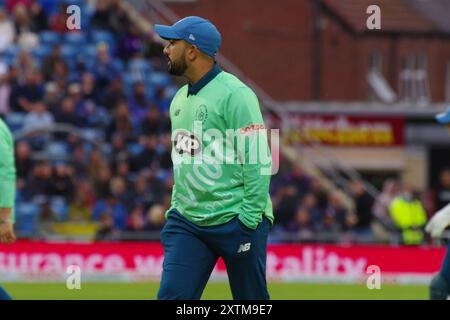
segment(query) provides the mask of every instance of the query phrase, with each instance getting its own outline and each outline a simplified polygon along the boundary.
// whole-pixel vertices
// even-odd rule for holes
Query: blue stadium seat
[[[116,46],[116,39],[112,33],[108,31],[100,30],[93,30],[91,33],[91,37],[92,41],[96,44],[98,44],[103,42],[108,44],[110,48],[110,50],[114,50]]]
[[[69,32],[64,35],[64,42],[67,44],[74,46],[83,46],[86,44],[87,40],[86,36],[84,33],[80,32]]]
[[[136,155],[140,154],[143,150],[143,148],[141,144],[137,143],[133,143],[133,144],[128,145],[127,149],[131,154]]]
[[[50,207],[51,209],[55,214],[58,219],[58,220],[62,221],[66,220],[68,212],[68,205],[66,201],[63,197],[62,197],[55,196],[50,199]]]
[[[4,59],[5,63],[9,64],[8,65],[12,64],[15,59],[20,52],[20,50],[19,46],[15,45],[11,45],[3,51],[2,56]]]
[[[7,114],[5,119],[8,126],[13,133],[21,129],[23,125],[26,113],[18,112],[11,112]]]
[[[75,60],[76,58],[79,53],[79,48],[78,48],[75,46],[65,44],[61,46],[61,54],[65,60],[69,61],[70,60],[76,61]]]
[[[58,5],[58,1],[52,0],[39,0],[38,2],[40,3],[46,13],[48,17],[50,17],[58,12],[59,7]]]
[[[120,59],[116,59],[118,58],[114,59],[113,58],[112,62],[114,66],[117,70],[119,73],[123,73],[125,71],[125,67],[123,61]]]
[[[169,86],[171,84],[171,80],[169,75],[167,73],[161,72],[155,72],[148,75],[147,83],[156,88]]]
[[[51,45],[60,44],[61,42],[61,37],[58,33],[51,31],[44,31],[40,32],[40,42],[43,44]]]
[[[131,78],[135,81],[143,81],[145,82],[148,78],[149,74],[153,71],[152,65],[146,60],[142,59],[132,59],[128,64],[127,72]]]
[[[68,148],[66,143],[62,142],[50,142],[47,146],[46,151],[52,159],[53,158],[63,159],[68,156]]]
[[[41,60],[46,57],[50,55],[52,50],[52,47],[48,45],[42,45],[42,44],[38,46],[34,48],[33,47],[32,54],[34,58]]]
[[[151,83],[150,85],[147,81],[146,86],[146,95],[147,99],[151,100],[151,102],[154,98],[155,97],[156,89]]]
[[[102,130],[94,129],[83,129],[82,132],[84,138],[91,141],[102,141],[104,138],[104,132],[100,131]]]
[[[21,202],[23,203],[18,203],[15,209],[16,217],[16,230],[20,236],[31,236],[35,233],[37,218],[39,214],[40,210],[40,206],[33,202]]]
[[[97,49],[95,44],[89,44],[83,48],[83,56],[88,59],[95,59],[97,54]]]

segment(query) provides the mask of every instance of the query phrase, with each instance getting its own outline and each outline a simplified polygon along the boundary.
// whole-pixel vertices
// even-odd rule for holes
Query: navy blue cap
[[[450,105],[445,112],[437,114],[435,117],[438,123],[445,124],[446,124],[450,123]]]
[[[180,20],[171,26],[162,25],[156,24],[154,28],[156,33],[162,38],[168,40],[184,40],[189,43],[196,46],[200,50],[213,58],[221,45],[221,34],[217,29],[210,21],[200,17],[194,16],[190,16]]]

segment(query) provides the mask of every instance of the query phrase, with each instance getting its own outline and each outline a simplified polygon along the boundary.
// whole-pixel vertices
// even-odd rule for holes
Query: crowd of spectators
[[[0,2],[0,76],[0,114],[16,134],[16,161],[18,180],[16,215],[19,236],[47,236],[52,233],[52,223],[97,223],[95,238],[99,240],[117,240],[124,234],[159,231],[165,223],[164,212],[170,206],[172,183],[170,121],[168,115],[170,101],[176,89],[166,71],[161,55],[162,47],[140,31],[130,18],[119,0],[76,1],[82,9],[82,29],[73,31],[67,30],[67,3],[42,0],[9,0]],[[369,195],[362,181],[353,181],[346,190],[355,205],[353,211],[343,204],[341,193],[336,190],[326,190],[318,179],[310,176],[299,167],[285,167],[272,178],[271,189],[276,224],[271,233],[271,241],[284,241],[288,240],[344,242],[389,242],[397,235],[402,243],[421,244],[425,239],[420,236],[427,217],[421,201],[415,192],[392,178],[386,181],[379,196]],[[436,208],[450,201],[450,170],[444,170],[441,177],[441,186],[436,189]],[[45,131],[56,124],[65,126],[59,131]],[[405,219],[412,210],[410,204],[418,215],[413,219]]]
[[[93,7],[91,2],[77,1],[81,8],[83,22],[90,27],[72,31],[66,28],[68,2],[37,0],[21,1],[4,1],[0,14],[0,29],[3,35],[0,44],[0,114],[18,137],[16,144],[16,160],[18,183],[16,211],[18,234],[25,236],[48,235],[54,222],[98,222],[97,239],[115,239],[121,231],[159,230],[164,223],[163,213],[169,207],[172,184],[170,126],[168,107],[175,88],[166,71],[160,68],[159,56],[151,55],[150,47],[158,46],[130,20],[120,1],[97,0]],[[47,131],[56,124],[66,126],[61,131]]]

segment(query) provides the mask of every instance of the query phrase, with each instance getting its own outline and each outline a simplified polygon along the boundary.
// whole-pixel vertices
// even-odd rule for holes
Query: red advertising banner
[[[282,137],[287,144],[304,144],[315,143],[334,146],[366,146],[377,147],[398,146],[404,144],[404,131],[405,126],[403,118],[351,116],[341,115],[331,116],[307,115],[296,113],[290,113],[286,121],[283,125]]]
[[[328,279],[360,279],[366,277],[370,266],[377,266],[384,276],[396,278],[428,278],[438,271],[445,252],[445,248],[414,247],[360,246],[350,246],[285,244],[268,246],[267,267],[267,275],[269,279],[289,280]],[[83,275],[101,277],[150,278],[159,278],[162,270],[163,254],[162,246],[158,243],[102,243],[88,244],[66,243],[24,242],[19,242],[9,246],[0,246],[0,279],[15,279],[47,277],[62,278],[66,276],[67,267],[71,265],[79,266]],[[226,270],[223,262],[219,261],[212,276],[220,278],[226,276]]]

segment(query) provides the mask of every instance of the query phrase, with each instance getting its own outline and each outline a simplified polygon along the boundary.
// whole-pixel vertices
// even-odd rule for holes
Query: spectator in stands
[[[127,183],[125,179],[123,177],[119,176],[115,176],[111,179],[110,184],[110,191],[111,193],[115,198],[117,200],[127,208],[131,208],[132,206],[133,201],[132,196],[131,198],[132,193],[130,189],[127,189]]]
[[[378,196],[374,204],[373,209],[374,220],[373,227],[375,237],[380,241],[389,242],[391,238],[392,233],[397,230],[390,215],[390,206],[393,200],[398,196],[399,192],[399,185],[397,181],[393,179],[388,179],[384,182],[382,192]]]
[[[40,3],[36,0],[32,0],[31,6],[29,7],[30,9],[30,15],[31,21],[33,28],[34,31],[38,32],[49,29],[48,28],[48,20],[47,15]]]
[[[114,111],[113,118],[111,123],[107,129],[107,137],[110,142],[114,132],[115,133],[119,133],[127,142],[133,138],[133,127],[128,107],[126,102],[122,101],[117,104],[117,106]]]
[[[16,8],[16,7],[21,5],[25,7],[26,8],[30,7],[31,3],[32,0],[6,0],[6,7],[9,13],[13,13]]]
[[[154,193],[152,193],[148,183],[146,175],[142,174],[139,175],[138,174],[134,183],[132,198],[137,203],[142,203],[147,209],[155,200],[155,198]]]
[[[123,4],[124,2],[120,0],[110,0],[109,8],[112,13],[110,17],[109,24],[112,31],[119,36],[124,34],[128,26],[135,24],[130,19],[126,10]]]
[[[90,101],[98,105],[100,101],[99,96],[99,91],[96,87],[95,78],[93,74],[89,72],[86,72],[82,74],[81,81],[81,87],[82,99],[85,101]]]
[[[320,224],[322,216],[322,212],[318,209],[316,196],[312,192],[308,192],[303,198],[301,202],[301,206],[309,212],[310,220],[312,224],[314,230],[316,230]]]
[[[63,162],[58,162],[54,168],[52,177],[51,182],[51,189],[50,194],[54,196],[58,196],[63,197],[66,203],[71,201],[73,196],[74,190],[74,169],[69,165]]]
[[[49,80],[57,83],[65,87],[66,86],[68,82],[69,72],[69,68],[67,64],[64,60],[60,60],[58,59],[53,62],[53,69],[51,70],[51,74]]]
[[[37,31],[33,25],[26,7],[22,3],[14,8],[14,14],[15,32],[17,36],[17,41],[19,46],[24,50],[30,50],[39,44],[39,38],[36,33]]]
[[[360,180],[354,180],[351,184],[351,193],[355,202],[355,206],[357,221],[352,230],[355,238],[355,240],[368,241],[372,240],[373,236],[371,228],[373,215],[372,214],[372,209],[374,202],[374,200],[371,195],[369,195],[365,189],[364,183]]]
[[[54,234],[53,225],[59,221],[57,217],[55,212],[53,211],[47,197],[41,201],[42,203],[41,208],[37,220],[37,237],[43,239],[47,239]]]
[[[12,45],[13,45],[14,40],[15,36],[15,29],[14,25],[10,20],[7,15],[4,9],[0,8],[0,34],[2,35],[0,38],[0,53],[2,53]]]
[[[113,226],[119,230],[123,230],[126,225],[126,209],[125,205],[118,200],[112,193],[108,193],[106,198],[97,200],[94,207],[93,212],[93,219],[97,221],[106,213],[110,214],[113,219]]]
[[[96,86],[100,89],[98,90],[103,90],[113,79],[117,78],[120,73],[119,71],[113,63],[109,51],[109,46],[105,43],[101,43],[97,45],[97,53],[96,62],[94,66],[93,70],[96,80]]]
[[[45,91],[43,100],[46,105],[48,106],[48,109],[52,114],[57,115],[59,111],[60,113],[60,107],[63,96],[62,92],[59,91],[57,86],[56,83],[52,82],[47,82],[45,86]]]
[[[343,204],[339,194],[337,191],[331,191],[328,197],[328,204],[323,214],[321,227],[321,231],[340,232],[344,232],[348,231],[352,224],[349,213]]]
[[[16,172],[18,179],[27,179],[31,173],[33,162],[31,159],[31,152],[30,145],[25,141],[20,141],[16,143],[16,152],[15,156]]]
[[[171,99],[171,98],[167,96],[167,92],[166,88],[162,87],[158,87],[160,88],[156,88],[154,100],[159,110],[162,114],[167,114],[166,116],[168,117],[168,112],[170,107]]]
[[[105,93],[101,96],[101,104],[109,111],[111,111],[116,107],[117,101],[125,101],[126,97],[123,86],[123,82],[122,77],[118,76],[113,79],[112,79],[107,88]]]
[[[139,204],[137,204],[137,205],[133,207],[128,217],[126,231],[143,231],[145,226],[144,207],[143,205]]]
[[[119,48],[118,52],[118,56],[124,60],[127,61],[134,57],[137,54],[142,52],[143,48],[143,43],[142,38],[137,27],[133,24],[129,24],[128,29],[125,34],[123,34],[119,42],[118,48]]]
[[[91,19],[91,27],[95,29],[112,31],[112,27],[111,22],[113,13],[109,4],[107,0],[97,0],[96,2],[96,6],[95,11]]]
[[[169,133],[165,133],[161,135],[160,136],[160,148],[159,148],[157,157],[158,161],[157,161],[160,169],[165,170],[172,170],[171,155],[171,134]]]
[[[82,93],[81,89],[81,85],[78,83],[73,83],[68,86],[68,95],[72,100],[74,104],[75,108],[75,112],[79,118],[83,125],[83,127],[88,127],[88,124],[90,120],[89,116],[90,116],[93,110],[89,110],[88,105],[84,99]]]
[[[73,126],[77,127],[81,125],[81,119],[75,112],[75,104],[72,98],[71,97],[67,97],[62,100],[61,107],[61,109],[57,112],[55,114],[55,118],[57,123],[73,125]]]
[[[302,197],[307,193],[310,188],[311,181],[310,177],[306,174],[300,166],[296,165],[295,165],[285,178],[285,183],[287,184],[288,183],[293,184],[296,186],[299,197]]]
[[[27,131],[31,131],[45,129],[49,128],[54,125],[54,118],[52,114],[48,111],[46,105],[42,101],[38,101],[33,103],[31,108],[31,112],[28,113],[24,118],[24,127]]]
[[[310,212],[307,208],[303,206],[299,206],[295,213],[292,221],[288,225],[286,229],[287,231],[295,234],[301,240],[312,240],[314,236],[316,230],[312,220]]]
[[[77,144],[74,148],[73,150],[72,165],[74,169],[76,177],[83,178],[83,179],[88,177],[88,167],[86,163],[86,153],[84,149],[82,144]]]
[[[109,187],[111,177],[112,179],[111,169],[106,165],[98,168],[98,172],[96,172],[93,176],[93,184],[96,196],[99,198],[105,198],[109,192]]]
[[[115,169],[115,176],[122,178],[125,183],[125,187],[127,191],[127,195],[128,199],[129,202],[133,202],[134,200],[130,195],[133,191],[133,184],[134,184],[131,178],[130,171],[130,166],[127,160],[123,161],[116,161],[116,164],[114,165]]]
[[[46,197],[50,195],[51,187],[51,183],[52,167],[48,161],[42,161],[35,164],[31,177],[27,183],[25,187],[24,194],[26,199],[32,199],[38,197]]]
[[[58,62],[65,64],[65,62],[62,56],[61,52],[61,48],[59,44],[55,44],[52,48],[52,49],[51,53],[47,56],[43,58],[42,65],[41,69],[43,74],[46,81],[50,81],[53,79],[55,71],[55,64]]]
[[[6,63],[0,59],[0,117],[1,117],[8,113],[10,109],[10,104],[9,106],[11,87],[9,81],[10,78],[9,73],[8,67]]]
[[[107,211],[100,213],[99,222],[99,226],[95,235],[95,241],[113,241],[119,239],[119,232],[115,226],[114,225],[114,218],[111,212]]]
[[[160,134],[162,130],[162,126],[161,115],[158,109],[154,106],[148,109],[147,111],[146,109],[145,116],[142,120],[141,125],[141,134],[145,136],[151,135],[155,135]]]
[[[113,136],[111,145],[112,147],[112,152],[115,156],[111,163],[115,166],[118,162],[122,161],[126,161],[126,162],[130,161],[131,157],[130,151],[128,150],[127,145],[125,139],[121,134],[117,133],[116,132]]]
[[[287,228],[289,224],[293,219],[297,208],[299,203],[299,192],[296,184],[290,183],[280,190],[280,194],[277,196],[281,198],[280,199],[277,206],[275,208],[275,215],[277,218],[277,224],[283,228]]]
[[[158,144],[158,140],[156,136],[150,136],[146,137],[140,137],[140,143],[144,149],[131,160],[133,171],[138,172],[145,168],[149,168],[153,166],[157,156],[157,151],[156,149]]]
[[[85,181],[81,181],[77,186],[75,193],[74,200],[70,203],[68,213],[68,221],[75,222],[88,222],[92,220],[92,211],[91,207],[90,200],[91,189],[89,184]]]
[[[146,89],[144,83],[139,81],[134,84],[132,96],[128,100],[128,104],[130,112],[131,117],[134,123],[140,122],[144,119],[147,114],[149,110],[149,102],[146,95]]]
[[[433,211],[437,211],[441,209],[449,203],[450,203],[450,168],[446,168],[442,170],[441,170],[439,174],[439,184],[436,189],[435,194],[435,210]]]
[[[15,161],[17,178],[17,188],[20,192],[24,190],[28,182],[32,172],[33,166],[33,162],[31,158],[31,149],[29,144],[25,141],[20,141],[16,143]]]
[[[402,243],[408,245],[418,245],[423,243],[424,239],[424,230],[423,230],[427,220],[427,216],[424,207],[419,199],[418,192],[408,186],[404,186],[401,194],[394,199],[390,206],[390,214],[395,224],[401,233]]]
[[[145,226],[145,230],[150,231],[160,231],[164,225],[166,221],[164,216],[165,208],[163,205],[159,204],[155,204],[148,210],[147,217],[147,221]]]
[[[51,17],[49,22],[49,26],[52,31],[59,33],[64,33],[69,31],[66,24],[67,20],[67,5],[64,3],[60,3],[58,12]]]
[[[22,86],[22,84],[12,89],[17,91],[11,94],[15,97],[15,101],[11,101],[13,110],[17,112],[22,112],[26,111],[28,112],[33,111],[31,107],[35,107],[36,103],[43,99],[43,93],[41,89],[40,74],[36,71],[31,71],[26,74],[26,81]]]

